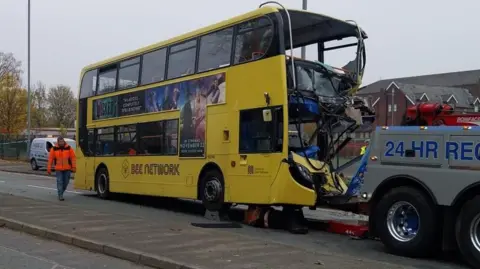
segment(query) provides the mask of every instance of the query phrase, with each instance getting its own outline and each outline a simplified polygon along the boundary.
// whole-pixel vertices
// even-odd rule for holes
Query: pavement
[[[0,172],[0,218],[7,227],[38,235],[97,252],[165,269],[172,268],[263,268],[373,268],[410,268],[427,269],[466,268],[454,261],[428,260],[416,260],[387,254],[379,242],[367,240],[354,240],[348,237],[313,230],[307,235],[293,235],[284,231],[261,229],[240,225],[236,228],[198,228],[191,224],[210,222],[201,216],[202,212],[201,206],[195,203],[171,199],[165,199],[131,196],[122,196],[112,201],[99,200],[91,194],[69,189],[64,202],[56,201],[54,180],[43,176],[28,175]],[[335,217],[335,213],[316,210],[314,216]]]
[[[7,172],[24,174],[41,175],[53,177],[55,177],[54,173],[51,175],[47,175],[46,168],[41,168],[38,170],[32,170],[32,169],[29,163],[25,161],[16,161],[4,160],[0,160],[0,171],[4,171]],[[72,174],[71,178],[74,178],[74,174]]]
[[[130,262],[115,258],[94,253],[57,242],[40,238],[24,233],[19,232],[4,228],[0,228],[0,269],[61,269],[98,269],[102,268],[109,269],[138,269],[142,268],[147,269],[148,267],[141,266]]]

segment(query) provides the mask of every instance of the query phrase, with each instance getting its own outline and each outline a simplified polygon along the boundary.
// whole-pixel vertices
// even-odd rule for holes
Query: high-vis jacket
[[[361,149],[360,155],[364,155],[366,151],[366,146],[362,146]]]
[[[55,171],[71,171],[76,172],[76,158],[74,150],[66,143],[63,148],[57,145],[59,144],[55,144],[55,146],[50,150],[48,162],[47,170],[50,174],[52,166],[54,166]]]

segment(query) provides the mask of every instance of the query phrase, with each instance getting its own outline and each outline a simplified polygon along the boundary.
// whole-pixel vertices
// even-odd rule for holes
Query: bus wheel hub
[[[218,201],[222,190],[222,186],[219,180],[218,179],[214,179],[209,181],[208,181],[205,186],[204,193],[206,200],[211,202]]]

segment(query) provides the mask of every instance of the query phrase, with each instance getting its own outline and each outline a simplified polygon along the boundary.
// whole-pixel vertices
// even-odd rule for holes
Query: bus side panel
[[[189,161],[188,165],[179,161],[178,156],[137,156],[133,157],[127,156],[122,157],[100,157],[96,158],[97,165],[101,163],[105,164],[108,168],[110,179],[110,191],[118,193],[129,193],[134,194],[186,198],[196,198],[196,189],[192,179],[197,175],[204,162],[202,159]]]
[[[83,153],[80,148],[81,147],[77,147],[76,153],[76,157],[77,161],[76,162],[77,166],[77,170],[74,176],[74,181],[73,181],[75,190],[76,189],[83,190],[89,190],[89,189],[86,183],[86,174],[87,170],[86,165],[87,158],[83,155]]]
[[[271,103],[270,106],[280,106],[284,104],[286,100],[285,58],[284,54],[259,61],[232,67],[228,72],[227,81],[227,100],[230,110],[228,123],[231,136],[230,151],[230,162],[235,165],[229,166],[228,175],[229,187],[232,202],[249,203],[269,204],[271,200],[270,193],[270,189],[282,159],[286,157],[286,153],[266,153],[254,152],[243,154],[239,154],[240,130],[240,112],[243,110],[257,108],[261,109],[267,107],[265,93],[269,94]],[[258,120],[262,121],[261,116]],[[261,121],[260,124],[266,124]]]
[[[230,182],[228,179],[227,172],[229,171],[231,163],[229,161],[229,150],[231,142],[232,133],[229,127],[228,107],[225,105],[217,105],[213,106],[209,106],[208,109],[207,121],[206,144],[207,153],[206,158],[206,163],[214,163],[218,165],[224,177],[225,189],[225,201],[229,202],[231,201],[230,194]],[[196,185],[198,177],[194,177],[195,185]]]

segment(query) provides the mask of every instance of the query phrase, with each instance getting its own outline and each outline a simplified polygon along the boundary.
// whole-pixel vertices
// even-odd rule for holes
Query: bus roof
[[[294,48],[305,44],[311,44],[315,41],[320,43],[352,36],[356,36],[356,26],[350,23],[324,15],[301,10],[288,9],[292,22],[292,29],[294,32]],[[246,20],[279,11],[279,9],[271,6],[264,6],[264,7],[245,13],[209,26],[198,29],[139,49],[116,56],[87,66],[82,70],[82,74],[87,71],[96,68],[136,56],[140,54],[186,40],[190,39],[197,36],[233,25]],[[322,27],[312,35],[311,27]],[[285,37],[288,38],[288,24],[284,23],[286,33]],[[282,12],[283,20],[286,22],[286,14]],[[367,38],[366,34],[362,31],[364,38]],[[286,46],[290,47],[287,41]],[[330,30],[335,27],[335,31]]]
[[[288,9],[292,24],[293,40],[293,47],[295,48],[320,42],[328,42],[350,37],[357,37],[358,30],[356,25],[352,23],[325,15],[302,10]],[[286,49],[290,48],[289,38],[288,33],[289,33],[288,24],[284,22],[284,28],[286,43],[285,41]],[[282,17],[285,22],[287,21],[286,13],[282,12]],[[362,38],[366,39],[368,36],[362,29]],[[315,31],[311,30],[316,27]]]

